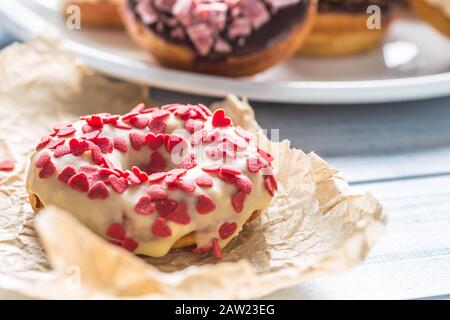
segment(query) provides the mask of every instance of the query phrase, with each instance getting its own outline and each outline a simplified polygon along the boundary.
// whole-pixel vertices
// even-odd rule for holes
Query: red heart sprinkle
[[[0,171],[13,171],[15,167],[15,165],[14,161],[10,160],[1,160],[0,163]]]
[[[167,198],[167,191],[164,189],[163,189],[161,185],[155,184],[156,185],[151,185],[147,190],[147,192],[152,200],[163,200]]]
[[[184,139],[178,136],[174,135],[170,135],[165,145],[167,151],[170,153],[174,150],[175,147],[181,143],[185,143]]]
[[[243,209],[245,200],[246,198],[246,194],[243,192],[239,191],[233,195],[231,200],[233,208],[237,213],[241,213]]]
[[[190,179],[182,179],[177,181],[177,188],[187,193],[191,193],[195,191],[196,187],[195,181]]]
[[[133,174],[137,177],[138,177],[141,183],[148,181],[148,177],[147,173],[146,173],[142,171],[137,167],[134,166],[132,169]]]
[[[61,139],[62,140],[54,140],[50,141],[50,142],[47,146],[48,149],[54,149],[61,145],[65,143],[65,140]]]
[[[147,144],[151,150],[156,150],[162,146],[163,142],[163,135],[161,134],[148,133],[145,138]]]
[[[139,104],[130,111],[130,113],[137,113],[135,114],[142,112],[142,110],[146,109],[145,108],[145,104],[143,103],[141,103]]]
[[[221,165],[219,164],[211,164],[213,165],[204,166],[203,165],[202,170],[208,173],[216,173],[220,171]]]
[[[62,170],[58,175],[57,178],[60,182],[67,183],[70,179],[70,178],[76,174],[76,170],[75,168],[71,166],[68,166]]]
[[[135,150],[139,151],[145,143],[145,136],[141,134],[136,132],[132,132],[129,136],[131,144],[131,145]]]
[[[58,130],[57,136],[60,137],[66,137],[71,135],[75,133],[76,131],[76,129],[75,128],[67,127],[69,128],[65,128],[59,131]]]
[[[109,196],[109,191],[105,183],[101,181],[97,181],[89,190],[88,195],[89,199],[107,199]]]
[[[257,150],[260,155],[268,162],[270,163],[274,160],[273,156],[269,153],[259,148]]]
[[[177,207],[172,213],[169,218],[172,221],[178,224],[184,225],[188,225],[191,221],[191,218],[188,212],[188,209],[186,204],[184,203],[180,203]]]
[[[40,172],[39,173],[39,178],[44,179],[51,177],[55,172],[56,174],[56,168],[52,161],[50,159],[44,166]]]
[[[111,153],[113,150],[113,140],[107,137],[98,137],[94,139],[93,138],[92,142],[99,147],[102,153],[105,154]]]
[[[152,118],[158,120],[164,119],[170,116],[170,112],[165,110],[157,110],[152,113]]]
[[[47,146],[51,140],[51,136],[47,136],[47,137],[42,138],[38,145],[37,144],[36,151],[40,151],[41,150]]]
[[[208,188],[213,186],[213,181],[211,177],[205,174],[196,179],[196,182],[199,187],[201,187]]]
[[[103,121],[101,117],[97,115],[93,115],[86,119],[87,124],[94,127],[103,127]]]
[[[66,155],[71,153],[70,147],[66,145],[63,145],[59,146],[55,149],[54,154],[55,158],[60,158]]]
[[[169,237],[173,234],[172,233],[170,229],[167,225],[164,219],[160,217],[156,219],[151,229],[152,232],[154,236],[159,237],[166,238],[164,237]]]
[[[132,173],[133,174],[131,174],[127,177],[127,181],[131,183],[129,184],[137,185],[141,184],[141,180],[137,176]]]
[[[234,175],[238,175],[242,173],[242,171],[238,168],[233,165],[227,164],[225,164],[221,166],[220,170],[223,172],[228,173]]]
[[[49,153],[48,152],[44,152],[38,159],[35,164],[36,167],[39,168],[44,168],[45,165],[50,161],[51,161],[51,157]]]
[[[217,237],[213,239],[212,247],[212,251],[215,257],[219,259],[221,259],[223,256]]]
[[[113,141],[114,147],[114,148],[123,153],[126,153],[128,150],[128,144],[124,138],[120,137],[115,137]]]
[[[132,128],[131,126],[125,123],[117,121],[110,123],[115,127],[119,129],[126,130],[131,130]]]
[[[275,193],[278,189],[278,184],[274,176],[266,176],[264,182],[265,187],[266,189],[272,197],[276,194]]]
[[[167,125],[163,120],[156,119],[152,119],[154,120],[149,121],[148,126],[152,133],[158,134],[163,133]]]
[[[110,177],[109,175],[109,183],[110,183],[112,187],[117,193],[122,194],[127,190],[128,186],[128,184],[126,178],[122,177],[116,177],[115,175],[111,175]]]
[[[240,176],[235,176],[235,184],[239,189],[245,193],[250,194],[253,188],[253,184],[252,182],[247,176],[243,175],[238,175]]]
[[[258,171],[262,168],[261,165],[261,161],[258,160],[260,159],[253,157],[249,157],[251,158],[247,158],[247,167],[250,172],[255,173],[260,172]]]
[[[100,131],[99,130],[95,130],[87,133],[85,133],[80,137],[87,140],[92,140],[98,137],[100,133]]]
[[[156,173],[149,175],[149,179],[148,177],[149,182],[159,182],[163,180],[167,175],[167,173],[163,172],[159,172],[157,173]]]
[[[148,196],[142,196],[139,200],[137,204],[135,206],[135,212],[141,215],[148,215],[152,214],[155,209],[155,205],[152,203],[152,199]]]
[[[87,192],[89,189],[89,182],[87,177],[85,173],[79,172],[81,173],[76,174],[70,178],[68,182],[69,186],[73,188],[82,192]]]
[[[98,165],[102,164],[103,156],[103,155],[99,147],[95,145],[91,147],[91,154],[93,162]]]
[[[68,127],[72,127],[72,124],[69,122],[63,122],[65,123],[60,123],[53,126],[53,130],[55,131],[59,131]]]
[[[123,240],[125,237],[125,233],[126,235],[125,229],[123,225],[119,223],[112,223],[108,228],[106,232],[106,236],[113,239],[118,240]]]
[[[151,156],[151,158],[148,166],[148,170],[147,170],[150,174],[155,173],[157,173],[163,171],[166,167],[167,163],[166,160],[163,155],[162,155],[158,152],[154,152]]]
[[[90,146],[88,142],[83,140],[79,140],[74,138],[69,141],[69,145],[71,152],[74,156],[80,156],[87,151],[88,151]]]
[[[155,201],[155,205],[158,212],[162,217],[169,217],[176,208],[177,208],[178,204],[175,200],[169,199],[165,199],[163,200],[159,200]]]
[[[97,127],[95,127],[91,126],[87,124],[82,126],[82,132],[85,134],[96,131],[99,131],[100,132]]]
[[[237,228],[237,224],[235,223],[225,223],[220,227],[219,232],[220,238],[224,240],[229,238],[236,230]]]
[[[196,206],[197,212],[202,215],[207,214],[215,210],[216,206],[214,200],[209,195],[205,194],[202,194],[198,196]]]
[[[232,123],[231,119],[225,116],[225,112],[223,109],[219,109],[214,112],[214,113],[212,121],[212,125],[215,127],[227,127],[231,125]]]
[[[122,247],[123,248],[131,252],[134,252],[137,248],[139,244],[134,239],[127,237],[125,238],[124,238],[121,245]]]
[[[143,129],[146,127],[147,127],[149,120],[147,117],[141,116],[136,116],[130,120],[130,124],[136,128],[139,129]]]

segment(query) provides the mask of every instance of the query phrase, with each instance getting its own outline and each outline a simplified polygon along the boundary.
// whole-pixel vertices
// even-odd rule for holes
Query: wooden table
[[[277,299],[450,299],[450,97],[425,101],[378,105],[332,106],[285,105],[265,103],[254,104],[258,121],[266,129],[280,129],[281,137],[290,139],[295,147],[308,151],[314,151],[339,168],[355,188],[370,191],[382,201],[389,218],[387,234],[371,253],[363,265],[343,274],[311,281],[296,287],[279,291],[266,298]],[[197,102],[210,103],[211,99],[155,90],[152,94],[161,102]],[[0,31],[0,48],[12,40]]]

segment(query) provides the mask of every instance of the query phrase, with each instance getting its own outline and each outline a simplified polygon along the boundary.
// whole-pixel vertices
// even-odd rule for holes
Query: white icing
[[[215,175],[210,175],[214,182],[213,187],[209,188],[202,188],[197,186],[195,192],[189,194],[179,190],[168,190],[169,197],[177,201],[186,201],[192,221],[187,225],[180,225],[168,220],[167,224],[172,232],[172,236],[165,238],[160,238],[152,236],[151,227],[158,216],[157,210],[148,216],[138,215],[134,210],[135,205],[148,189],[148,183],[136,186],[130,186],[125,193],[121,195],[109,188],[109,197],[105,200],[92,200],[88,198],[87,194],[73,189],[68,185],[57,180],[57,173],[47,179],[38,178],[39,170],[35,166],[36,161],[45,152],[49,152],[46,148],[32,155],[27,176],[27,187],[29,193],[37,195],[44,206],[55,205],[72,213],[84,224],[96,233],[106,238],[106,230],[113,223],[121,223],[125,226],[127,235],[138,241],[139,245],[134,253],[157,257],[165,255],[172,247],[177,240],[190,233],[196,231],[197,248],[210,247],[212,239],[218,238],[220,247],[226,246],[241,230],[243,226],[253,212],[267,208],[271,201],[271,197],[264,187],[264,177],[259,173],[249,173],[246,160],[249,155],[257,156],[257,147],[254,141],[250,141],[245,151],[237,153],[237,157],[232,163],[241,170],[253,183],[252,192],[247,196],[242,213],[237,213],[232,206],[231,197],[237,190],[236,186],[226,183]],[[105,156],[119,169],[126,170],[132,167],[148,164],[152,152],[146,145],[139,151],[134,150],[129,143],[129,132],[135,131],[144,134],[150,132],[149,128],[144,129],[122,130],[108,124],[103,127],[100,136],[114,137],[121,136],[128,142],[129,148],[128,153],[122,153],[116,150]],[[57,159],[52,156],[52,160],[59,172],[70,165],[78,169],[84,165],[95,166],[88,151],[82,156],[77,157],[70,154]],[[212,212],[205,215],[198,214],[195,208],[197,196],[205,192],[214,199],[217,208]],[[200,167],[222,161],[213,161],[204,154],[203,159],[196,158],[198,165],[194,168],[189,170],[184,177],[193,179],[206,173]],[[238,228],[232,236],[225,240],[221,240],[218,234],[219,227],[225,222],[238,224]],[[166,134],[172,133],[176,130],[184,127],[184,122],[172,114],[164,121],[167,123]],[[79,137],[83,134],[81,129],[86,121],[78,121],[73,125],[77,130],[74,137]],[[236,137],[234,127],[220,128],[220,130]],[[171,163],[170,154],[162,147],[157,150]],[[200,144],[193,148],[196,154],[202,153]],[[212,129],[211,118],[205,124],[205,129]],[[176,166],[172,163],[166,171]],[[72,136],[65,139],[71,140]],[[204,148],[209,144],[203,144]]]

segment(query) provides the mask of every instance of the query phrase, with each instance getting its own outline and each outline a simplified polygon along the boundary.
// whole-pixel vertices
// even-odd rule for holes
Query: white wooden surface
[[[341,170],[355,188],[372,192],[382,201],[389,218],[387,234],[369,256],[363,265],[347,273],[308,282],[300,286],[279,291],[267,297],[275,299],[407,299],[450,299],[450,97],[428,101],[364,106],[296,106],[290,105],[254,104],[258,120],[266,129],[280,129],[281,137],[290,139],[295,146],[307,151],[315,151]],[[153,90],[153,97],[162,102],[197,102],[210,103],[209,99]],[[7,42],[0,29],[0,46]],[[17,296],[9,294],[0,294],[0,299]]]

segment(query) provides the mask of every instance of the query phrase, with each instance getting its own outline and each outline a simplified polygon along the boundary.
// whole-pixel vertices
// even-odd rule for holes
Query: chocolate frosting
[[[229,37],[228,31],[233,20],[231,14],[231,10],[227,11],[226,25],[224,29],[219,35],[220,39],[224,39],[231,49],[227,52],[219,52],[212,50],[206,55],[201,55],[193,42],[187,36],[181,39],[173,36],[173,32],[176,28],[165,23],[158,23],[160,21],[166,21],[174,17],[169,13],[159,10],[155,10],[158,18],[158,22],[147,24],[143,22],[143,17],[137,12],[136,7],[140,0],[128,0],[130,9],[132,10],[136,19],[152,31],[165,39],[166,41],[177,44],[186,45],[197,52],[197,61],[220,61],[225,59],[230,56],[241,56],[260,51],[268,47],[273,43],[285,37],[291,32],[293,28],[305,21],[309,6],[311,0],[301,0],[297,3],[280,9],[275,12],[270,11],[270,7],[267,3],[263,2],[269,12],[271,12],[270,20],[257,29],[252,30],[251,34],[247,37],[233,39]],[[155,0],[146,0],[150,2]]]

